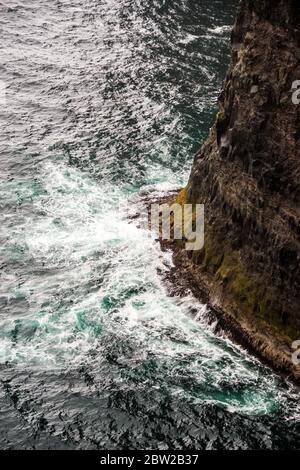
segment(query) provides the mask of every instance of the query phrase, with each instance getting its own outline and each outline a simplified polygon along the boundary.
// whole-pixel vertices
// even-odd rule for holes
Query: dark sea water
[[[0,448],[37,449],[209,449],[300,448],[300,415],[296,390],[220,334],[216,335],[206,319],[208,309],[188,294],[183,299],[169,296],[161,274],[171,267],[171,255],[160,251],[158,243],[127,216],[136,210],[141,192],[151,190],[163,193],[186,184],[194,153],[203,141],[214,119],[217,98],[230,59],[229,37],[235,14],[236,0],[222,0],[0,0],[0,80],[6,87],[6,101],[1,101],[0,220],[0,349],[1,405]]]

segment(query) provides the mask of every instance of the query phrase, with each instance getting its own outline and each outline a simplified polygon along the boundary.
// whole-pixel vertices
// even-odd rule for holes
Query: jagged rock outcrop
[[[300,369],[291,363],[291,341],[300,339],[300,107],[292,103],[292,83],[300,78],[300,0],[241,0],[238,17],[232,33],[232,62],[219,99],[219,114],[207,140],[195,158],[187,187],[180,196],[185,202],[204,203],[206,216],[205,247],[201,252],[193,253],[189,269],[206,280],[210,290],[212,303],[220,306],[240,325],[252,346],[277,367],[299,377]]]

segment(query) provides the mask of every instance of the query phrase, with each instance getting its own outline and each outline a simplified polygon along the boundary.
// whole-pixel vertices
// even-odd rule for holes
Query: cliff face
[[[207,140],[195,158],[187,188],[181,195],[185,202],[204,203],[206,215],[205,249],[192,255],[192,270],[203,273],[210,283],[211,297],[214,303],[223,306],[242,325],[256,336],[256,349],[281,368],[289,371],[296,376],[299,372],[291,361],[291,345],[293,340],[300,339],[300,107],[292,103],[292,85],[295,80],[300,80],[300,5],[298,0],[241,0],[238,17],[232,33],[232,63],[219,99],[219,114]]]

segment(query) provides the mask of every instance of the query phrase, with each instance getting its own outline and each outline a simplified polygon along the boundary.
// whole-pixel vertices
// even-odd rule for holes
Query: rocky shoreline
[[[196,298],[207,305],[208,309],[208,316],[211,322],[216,322],[215,327],[216,331],[220,330],[224,331],[231,340],[245,348],[250,354],[258,358],[261,362],[270,367],[277,373],[300,387],[300,371],[292,363],[292,352],[289,339],[283,339],[282,336],[278,335],[269,327],[261,328],[254,322],[250,322],[247,317],[235,316],[233,313],[237,307],[233,305],[220,295],[220,289],[213,278],[204,273],[200,268],[197,269],[185,251],[179,248],[176,243],[161,241],[162,250],[169,249],[173,251],[173,260],[174,266],[166,276],[166,280],[170,286],[170,292],[172,296],[174,294],[181,295],[190,290]]]
[[[300,6],[296,0],[241,0],[236,23],[232,33],[232,61],[219,98],[216,120],[205,143],[195,157],[187,186],[176,195],[169,197],[168,203],[205,204],[205,245],[201,251],[186,252],[180,243],[163,241],[161,246],[173,248],[177,283],[179,278],[184,279],[196,296],[208,303],[221,324],[241,343],[278,371],[300,384],[300,366],[292,360],[293,342],[300,338],[300,107],[293,104],[291,86],[300,76]]]
[[[300,368],[293,366],[292,359],[291,339],[278,334],[269,324],[262,325],[250,319],[240,311],[236,313],[239,306],[222,294],[222,286],[216,281],[215,277],[211,275],[193,261],[193,255],[191,251],[186,251],[176,240],[164,240],[158,238],[162,251],[171,251],[173,264],[169,271],[162,273],[170,295],[185,296],[190,291],[196,299],[207,306],[207,320],[214,324],[215,333],[224,332],[228,338],[241,346],[264,364],[270,367],[283,378],[293,382],[296,386],[300,386]],[[174,191],[160,198],[155,194],[144,194],[141,201],[149,215],[151,204],[169,204],[170,206],[178,201],[178,191]],[[137,213],[134,219],[139,218],[141,214]]]

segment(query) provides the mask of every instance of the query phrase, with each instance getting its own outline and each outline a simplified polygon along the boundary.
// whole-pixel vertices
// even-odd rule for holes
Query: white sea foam
[[[217,26],[213,28],[208,28],[208,32],[213,34],[216,35],[221,35],[225,33],[227,33],[231,31],[232,27],[231,25],[224,25],[222,26]]]
[[[11,361],[18,365],[34,365],[44,368],[68,367],[82,362],[90,351],[97,347],[101,355],[101,334],[130,339],[138,342],[140,357],[150,354],[170,363],[170,367],[176,371],[183,360],[186,371],[199,386],[208,382],[247,383],[257,381],[257,369],[243,352],[224,340],[218,340],[206,320],[206,307],[195,300],[191,294],[183,298],[169,297],[159,271],[167,270],[172,263],[170,252],[163,253],[148,232],[127,221],[128,197],[111,185],[98,183],[78,170],[69,168],[62,162],[52,162],[41,165],[40,184],[44,187],[43,195],[34,202],[36,217],[32,220],[27,220],[19,229],[18,243],[22,244],[28,258],[32,260],[31,276],[24,275],[24,282],[18,287],[18,294],[27,304],[27,310],[17,315],[16,321],[1,316],[0,329],[2,333],[1,352],[2,361]],[[273,379],[267,376],[260,377],[260,386],[244,405],[230,401],[229,409],[241,408],[244,412],[265,413],[272,405],[272,400],[265,398],[264,381],[269,389]],[[8,292],[14,280],[6,277]],[[10,294],[10,302],[16,302],[15,292]],[[175,387],[174,393],[187,393]],[[226,405],[226,401],[220,397],[221,402]],[[87,283],[93,283],[92,290]],[[189,312],[193,309],[193,317]]]

